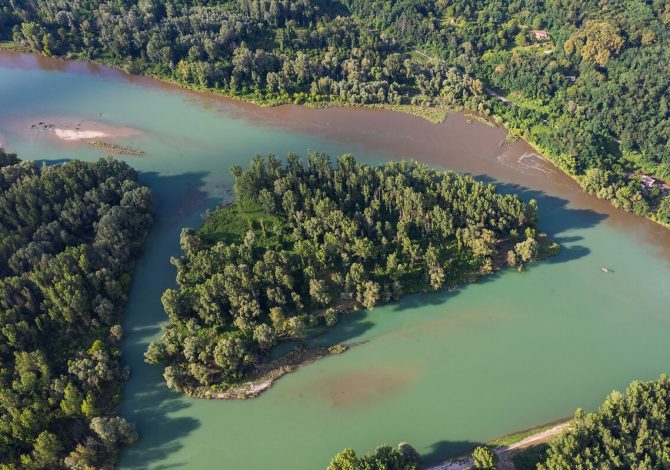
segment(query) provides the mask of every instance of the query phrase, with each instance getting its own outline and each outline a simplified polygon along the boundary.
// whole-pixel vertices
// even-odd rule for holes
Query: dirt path
[[[538,443],[545,442],[551,438],[559,434],[568,428],[570,422],[568,421],[557,425],[553,427],[527,437],[516,443],[505,447],[498,447],[493,450],[503,465],[500,465],[501,468],[514,468],[509,466],[511,464],[505,455],[517,450],[522,449]],[[466,455],[449,459],[436,466],[430,467],[427,470],[464,470],[473,466],[473,461],[470,455]]]

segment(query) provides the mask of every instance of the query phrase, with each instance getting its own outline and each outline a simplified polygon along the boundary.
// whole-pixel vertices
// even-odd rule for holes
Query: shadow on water
[[[430,305],[440,305],[459,294],[459,288],[455,288],[450,290],[443,290],[435,292],[410,294],[402,296],[399,301],[392,303],[393,307],[393,311],[398,312],[409,310],[417,309],[423,306]],[[483,278],[482,281],[487,280]]]
[[[562,198],[550,195],[542,191],[531,189],[514,183],[502,183],[486,175],[476,175],[476,179],[481,182],[494,184],[498,192],[505,194],[517,194],[524,202],[534,199],[538,202],[540,219],[539,224],[541,230],[548,234],[550,238],[561,245],[561,253],[540,262],[553,264],[569,262],[587,256],[590,252],[590,248],[576,243],[584,239],[578,235],[561,236],[560,234],[573,229],[587,229],[597,225],[606,219],[607,215],[588,209],[577,209],[568,207],[569,201]],[[405,296],[394,305],[394,311],[412,310],[427,305],[440,305],[459,294],[467,284],[457,286],[451,289],[437,292],[421,293]],[[500,271],[490,275],[477,278],[477,284],[493,282],[501,275]]]
[[[131,422],[136,424],[140,439],[135,445],[123,449],[118,468],[147,468],[150,464],[162,461],[182,447],[181,439],[199,427],[200,421],[191,417],[173,416],[191,406],[189,400],[167,389],[162,378],[162,368],[144,363],[144,352],[149,344],[160,332],[160,324],[167,321],[161,302],[161,296],[166,289],[175,286],[176,271],[169,261],[171,256],[180,256],[179,235],[182,227],[202,224],[200,214],[208,208],[214,207],[220,201],[209,197],[202,189],[207,172],[197,172],[175,175],[163,175],[153,172],[139,173],[139,181],[151,188],[155,202],[155,222],[146,244],[144,254],[137,262],[124,318],[125,337],[122,346],[124,362],[131,367],[131,378],[124,386],[124,400],[120,407],[120,413]]]
[[[584,239],[580,236],[560,236],[567,231],[577,229],[586,229],[594,227],[604,221],[608,215],[589,209],[580,209],[568,207],[569,201],[562,198],[550,195],[542,191],[528,188],[517,184],[507,183],[502,183],[485,175],[478,175],[474,177],[480,181],[494,184],[499,192],[506,194],[515,194],[525,201],[535,199],[539,207],[539,228],[550,236],[549,237],[561,245],[561,250],[559,254],[544,261],[551,264],[567,262],[587,256],[591,251],[588,247],[574,243]]]
[[[315,331],[316,335],[308,342],[313,346],[327,347],[343,343],[349,342],[361,336],[367,331],[374,326],[373,322],[366,319],[366,310],[360,310],[346,315],[341,316],[340,320],[336,326],[332,328],[321,328]]]
[[[430,447],[430,452],[422,455],[422,462],[424,466],[436,465],[445,460],[446,456],[456,456],[467,453],[473,450],[478,446],[483,445],[482,443],[470,441],[448,441],[444,440],[433,443]]]
[[[160,299],[165,290],[175,285],[176,270],[169,262],[170,257],[180,255],[179,236],[182,227],[198,227],[202,222],[200,214],[222,202],[216,198],[209,197],[203,189],[207,172],[198,172],[170,175],[148,172],[140,174],[140,181],[151,188],[156,202],[155,208],[156,220],[143,256],[138,261],[124,321],[126,336],[123,344],[124,360],[131,367],[133,375],[125,388],[125,398],[120,411],[129,421],[137,423],[140,441],[122,451],[119,468],[145,468],[153,464],[160,468],[171,468],[185,463],[163,466],[159,463],[182,448],[182,439],[200,426],[199,419],[183,416],[183,410],[191,406],[190,400],[168,390],[164,384],[161,368],[144,364],[143,355],[149,342],[160,333],[160,324],[167,320]],[[540,227],[558,242],[564,244],[561,254],[547,262],[566,262],[586,256],[589,252],[588,248],[577,244],[582,237],[569,234],[561,236],[565,231],[594,227],[607,217],[594,211],[569,208],[568,201],[539,191],[512,184],[499,183],[485,176],[477,176],[479,180],[495,183],[500,192],[519,194],[523,200],[536,199],[540,207]],[[360,311],[344,317],[337,326],[313,337],[309,343],[325,346],[348,342],[363,336],[373,325],[366,311]],[[395,306],[396,311],[410,310],[428,304],[442,304],[460,293],[458,289],[436,293],[405,296]],[[424,456],[427,463],[435,462],[447,455],[453,455],[474,448],[477,443],[442,441],[434,444],[430,453]],[[493,282],[500,274],[483,277],[479,282]]]
[[[169,390],[158,377],[153,380],[153,385],[146,384],[141,393],[134,393],[125,399],[132,403],[133,410],[128,418],[138,424],[138,430],[140,438],[137,444],[123,449],[123,456],[120,468],[141,469],[147,468],[151,462],[159,462],[167,459],[169,455],[182,449],[181,439],[200,426],[200,421],[191,417],[175,417],[169,416],[191,406],[188,401],[176,393]],[[188,462],[174,463],[174,466],[182,466]],[[169,468],[165,466],[156,468]]]

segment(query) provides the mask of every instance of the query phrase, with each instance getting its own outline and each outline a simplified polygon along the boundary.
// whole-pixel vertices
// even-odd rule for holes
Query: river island
[[[516,196],[497,193],[494,186],[451,172],[440,172],[414,161],[391,162],[380,166],[361,165],[350,154],[339,157],[333,165],[328,155],[310,152],[306,166],[298,156],[290,153],[285,164],[273,155],[253,159],[248,169],[233,167],[236,201],[211,213],[199,232],[184,228],[180,240],[183,256],[172,261],[177,268],[178,289],[168,289],[163,295],[162,302],[170,321],[161,340],[151,343],[146,355],[148,363],[166,363],[164,377],[169,387],[192,396],[224,399],[253,397],[269,387],[275,379],[304,363],[347,350],[345,345],[308,349],[301,345],[280,358],[270,360],[272,348],[280,342],[299,341],[318,325],[335,326],[339,316],[357,308],[372,309],[376,304],[399,300],[404,294],[445,289],[473,281],[506,265],[522,270],[525,264],[558,252],[558,246],[536,230],[538,204],[532,199],[527,205]]]

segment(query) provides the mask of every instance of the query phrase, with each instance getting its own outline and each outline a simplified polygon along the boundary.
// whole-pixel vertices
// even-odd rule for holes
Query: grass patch
[[[31,52],[29,48],[20,44],[16,43],[12,41],[0,41],[0,50],[10,51],[14,52],[27,53]]]
[[[444,122],[447,116],[448,111],[446,108],[438,107],[431,107],[415,105],[405,105],[383,104],[372,104],[368,106],[372,108],[391,110],[391,111],[400,112],[423,118],[433,123],[438,124]]]
[[[257,239],[264,240],[267,246],[276,246],[281,243],[278,231],[282,224],[279,218],[265,212],[261,206],[252,202],[247,202],[242,205],[238,204],[233,204],[219,209],[209,216],[199,232],[200,237],[209,245],[213,245],[221,241],[227,244],[240,244],[249,230],[253,231]]]
[[[476,121],[486,125],[490,127],[495,128],[497,127],[496,123],[491,121],[491,120],[483,116],[472,113],[464,113],[465,119],[466,117],[467,122],[471,123],[472,121]]]
[[[555,427],[558,423],[551,423],[539,427],[530,429],[505,436],[490,442],[486,445],[493,446],[506,447],[517,443],[528,437],[542,432]]]

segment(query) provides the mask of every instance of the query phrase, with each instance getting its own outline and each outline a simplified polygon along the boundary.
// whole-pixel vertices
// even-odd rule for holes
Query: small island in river
[[[435,170],[414,161],[391,162],[381,166],[361,165],[350,154],[339,157],[334,166],[327,155],[311,152],[307,166],[298,156],[290,155],[285,164],[273,156],[255,158],[247,170],[234,166],[236,202],[211,213],[201,230],[183,229],[180,241],[184,256],[172,260],[177,268],[178,289],[168,289],[161,298],[169,320],[163,338],[151,344],[145,356],[148,362],[165,364],[166,385],[191,396],[224,399],[253,397],[271,386],[273,381],[303,364],[334,353],[342,352],[346,346],[312,349],[302,342],[321,325],[333,326],[342,314],[361,307],[369,309],[380,303],[398,300],[403,294],[443,289],[470,282],[507,265],[522,269],[526,263],[558,251],[558,246],[536,231],[536,202],[525,203],[516,196],[496,193],[494,185],[481,183],[469,176]],[[298,347],[278,358],[272,349],[280,342],[298,343]]]

